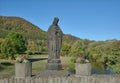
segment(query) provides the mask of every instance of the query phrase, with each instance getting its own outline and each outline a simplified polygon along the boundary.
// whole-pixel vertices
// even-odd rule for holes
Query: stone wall
[[[10,78],[0,79],[0,83],[120,83],[120,75],[94,75],[90,76],[76,76],[62,77],[54,77],[56,78],[48,77],[43,77],[45,78],[41,77],[33,77],[19,78],[13,78],[15,77]]]

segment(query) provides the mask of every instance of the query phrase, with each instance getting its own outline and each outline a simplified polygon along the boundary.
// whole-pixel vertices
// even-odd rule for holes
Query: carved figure
[[[60,50],[62,42],[62,34],[63,34],[59,26],[58,27],[58,23],[59,19],[56,17],[55,16],[53,23],[48,30],[47,34],[48,48],[49,55],[48,59],[48,63],[49,61],[50,63],[53,62],[53,59],[59,59],[60,57]]]

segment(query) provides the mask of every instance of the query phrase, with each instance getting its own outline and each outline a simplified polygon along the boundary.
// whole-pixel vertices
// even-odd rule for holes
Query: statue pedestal
[[[43,70],[45,71],[40,71],[40,75],[39,73],[38,77],[64,77],[68,76],[68,71],[64,70]]]
[[[62,70],[62,65],[60,59],[53,59],[53,60],[47,63],[46,68],[48,70]]]
[[[42,71],[40,71],[39,77],[55,77],[68,76],[68,71],[62,69],[62,65],[60,59],[54,59],[50,61],[49,60],[46,66],[46,70]]]
[[[47,66],[47,70],[61,70],[62,68],[62,67],[61,63],[48,63]]]

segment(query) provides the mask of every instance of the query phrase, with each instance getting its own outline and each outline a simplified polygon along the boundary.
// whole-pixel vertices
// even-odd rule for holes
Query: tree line
[[[80,39],[73,42],[69,42],[63,41],[61,51],[61,56],[69,56],[73,57],[82,56],[89,60],[90,62],[94,64],[97,63],[97,66],[99,66],[104,69],[105,68],[109,66],[110,67],[117,73],[120,73],[120,41],[118,40],[101,41],[92,41],[85,39],[82,40]],[[46,42],[48,41],[39,41],[41,40],[33,41],[25,41],[23,37],[20,33],[14,32],[12,32],[8,34],[5,39],[0,39],[0,58],[11,59],[15,59],[15,55],[23,53],[28,52],[28,54],[33,53],[40,53],[46,51],[47,53],[47,46]]]
[[[93,64],[94,64],[94,68],[98,69],[102,69],[103,70],[107,68],[108,67],[113,69],[115,73],[120,73],[120,41],[118,40],[101,41],[91,41],[84,39],[86,40],[78,40],[71,45],[72,44],[64,43],[64,44],[62,48],[62,52],[65,56],[66,53],[67,56],[71,56],[73,57],[72,62],[74,62],[70,64],[70,65],[74,65],[72,64],[75,63],[75,57],[80,56],[82,56],[87,59]]]

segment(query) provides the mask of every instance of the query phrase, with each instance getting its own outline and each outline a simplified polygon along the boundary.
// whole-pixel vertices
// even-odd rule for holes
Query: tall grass
[[[15,66],[14,65],[15,61],[3,60],[1,61],[0,62],[1,62],[0,64],[0,72],[0,76],[5,76],[3,77],[10,76],[14,76],[15,74]],[[39,72],[46,69],[47,60],[39,60],[32,62],[32,74],[35,75],[39,74]],[[70,62],[71,57],[61,57],[61,61],[63,68],[63,69],[67,70],[68,66],[68,65]],[[31,59],[39,59],[46,58],[49,56],[47,55],[33,55],[32,54]],[[11,63],[11,65],[9,64],[5,65],[7,64],[1,64],[2,62],[3,63],[4,62]]]

